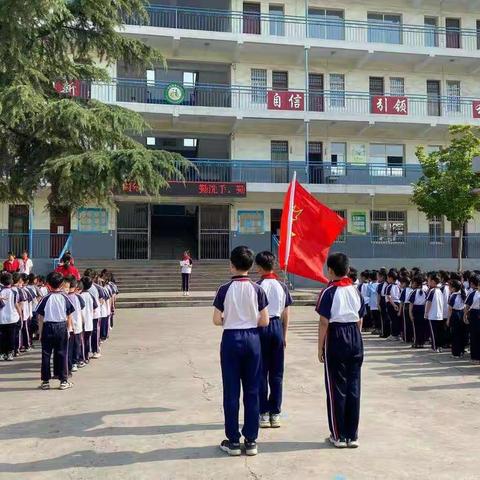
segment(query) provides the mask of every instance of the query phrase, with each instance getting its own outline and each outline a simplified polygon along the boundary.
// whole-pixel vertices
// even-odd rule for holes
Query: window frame
[[[348,213],[346,208],[344,209],[333,209],[334,212],[338,215],[342,217],[347,222],[335,241],[335,243],[346,243],[347,238],[348,226]]]
[[[445,220],[443,216],[436,216],[428,218],[429,226],[429,233],[428,231],[429,239],[429,245],[443,245],[445,242]],[[432,236],[432,226],[435,230],[434,234]],[[439,234],[435,229],[439,228]]]

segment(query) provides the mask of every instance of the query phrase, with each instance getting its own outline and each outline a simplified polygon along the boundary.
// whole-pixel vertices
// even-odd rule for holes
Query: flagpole
[[[287,279],[287,274],[288,262],[290,254],[291,247],[292,231],[293,222],[294,204],[295,193],[296,183],[296,171],[294,171],[293,176],[291,183],[289,202],[288,210],[287,229],[286,244],[285,248],[284,269],[284,275],[286,281]]]

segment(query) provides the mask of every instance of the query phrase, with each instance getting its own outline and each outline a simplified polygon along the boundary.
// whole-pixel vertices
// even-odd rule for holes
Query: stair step
[[[123,303],[118,304],[116,308],[123,309],[130,308],[134,309],[141,308],[151,308],[188,307],[212,307],[212,299],[196,300],[183,301],[183,299],[173,300],[175,299],[167,299],[169,300],[160,301],[156,300],[148,301],[143,300],[139,302]],[[300,299],[295,302],[295,306],[315,306],[317,302],[313,299],[310,300],[306,299]]]

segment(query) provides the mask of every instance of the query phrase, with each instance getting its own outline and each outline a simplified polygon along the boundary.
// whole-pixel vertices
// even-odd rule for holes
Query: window
[[[331,149],[330,157],[331,167],[331,176],[344,176],[346,173],[346,160],[347,162],[346,153],[346,143],[341,142],[331,143],[330,149]]]
[[[309,178],[309,183],[314,184],[319,184],[323,183],[323,146],[322,142],[313,141],[308,143],[308,156]]]
[[[320,112],[324,111],[324,78],[323,74],[309,73],[309,79],[308,77],[309,85],[309,111],[315,111]]]
[[[250,34],[261,34],[261,12],[260,3],[243,2],[243,33]]]
[[[344,12],[340,10],[321,9],[315,8],[309,8],[308,13],[308,36],[312,38],[328,39],[333,40],[345,40]]]
[[[147,85],[155,85],[155,70],[146,70],[146,75]]]
[[[368,21],[368,41],[372,43],[379,43],[402,44],[402,34],[401,17],[400,15],[396,15],[381,13],[368,13],[367,17]]]
[[[461,30],[460,19],[456,18],[445,18],[446,44],[446,48],[461,48]]]
[[[456,113],[461,112],[460,89],[460,81],[447,81],[446,83],[447,103],[446,108],[447,112],[452,113]]]
[[[444,232],[445,234],[443,217],[435,216],[429,220],[429,242],[432,244],[440,244],[444,243]]]
[[[370,144],[370,153],[369,157],[370,169],[370,174],[373,176],[404,176],[404,145],[390,144]]]
[[[197,139],[195,138],[184,138],[183,141],[183,146],[186,147],[197,147]]]
[[[266,103],[267,97],[267,69],[251,69],[251,84],[252,90],[251,97],[252,103],[261,104]]]
[[[269,22],[270,28],[270,35],[280,36],[284,36],[285,33],[284,9],[283,5],[269,5],[269,10],[270,18]]]
[[[189,87],[195,86],[197,79],[197,72],[192,72],[187,71],[183,72],[183,82],[184,86],[191,86]]]
[[[288,141],[275,141],[271,140],[271,160],[273,164],[272,167],[272,177],[273,183],[288,183],[288,171],[289,149]]]
[[[406,232],[407,228],[406,217],[407,219],[406,212],[402,211],[371,211],[371,231],[372,241],[379,243],[404,243],[406,239]]]
[[[424,37],[425,47],[438,47],[439,43],[438,42],[438,17],[424,17],[424,22],[425,30]]]
[[[342,74],[338,74],[330,74],[330,107],[337,108],[345,108],[345,76]]]
[[[339,235],[336,240],[336,243],[343,242],[347,241],[346,240],[346,236],[347,226],[346,224],[344,228]],[[338,215],[344,219],[347,219],[347,214],[346,210],[340,210],[334,209],[334,212]]]
[[[156,138],[154,137],[146,137],[146,145],[149,146],[155,146],[156,144]]]
[[[284,71],[273,71],[272,74],[272,90],[277,91],[288,91],[288,72]]]
[[[404,82],[404,78],[396,77],[391,77],[390,80],[390,95],[393,96],[404,96],[405,94]]]
[[[426,84],[427,92],[427,112],[429,116],[441,116],[441,90],[440,81],[436,80],[427,80],[427,86]]]

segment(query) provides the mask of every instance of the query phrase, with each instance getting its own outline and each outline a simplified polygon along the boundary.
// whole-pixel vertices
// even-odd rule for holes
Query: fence
[[[37,233],[38,232],[28,233],[5,233],[0,233],[0,256],[5,259],[9,251],[13,252],[16,256],[20,257],[22,252],[25,250],[29,251],[31,258],[48,258],[57,259],[60,255],[69,238],[69,234],[57,234],[45,232]]]

